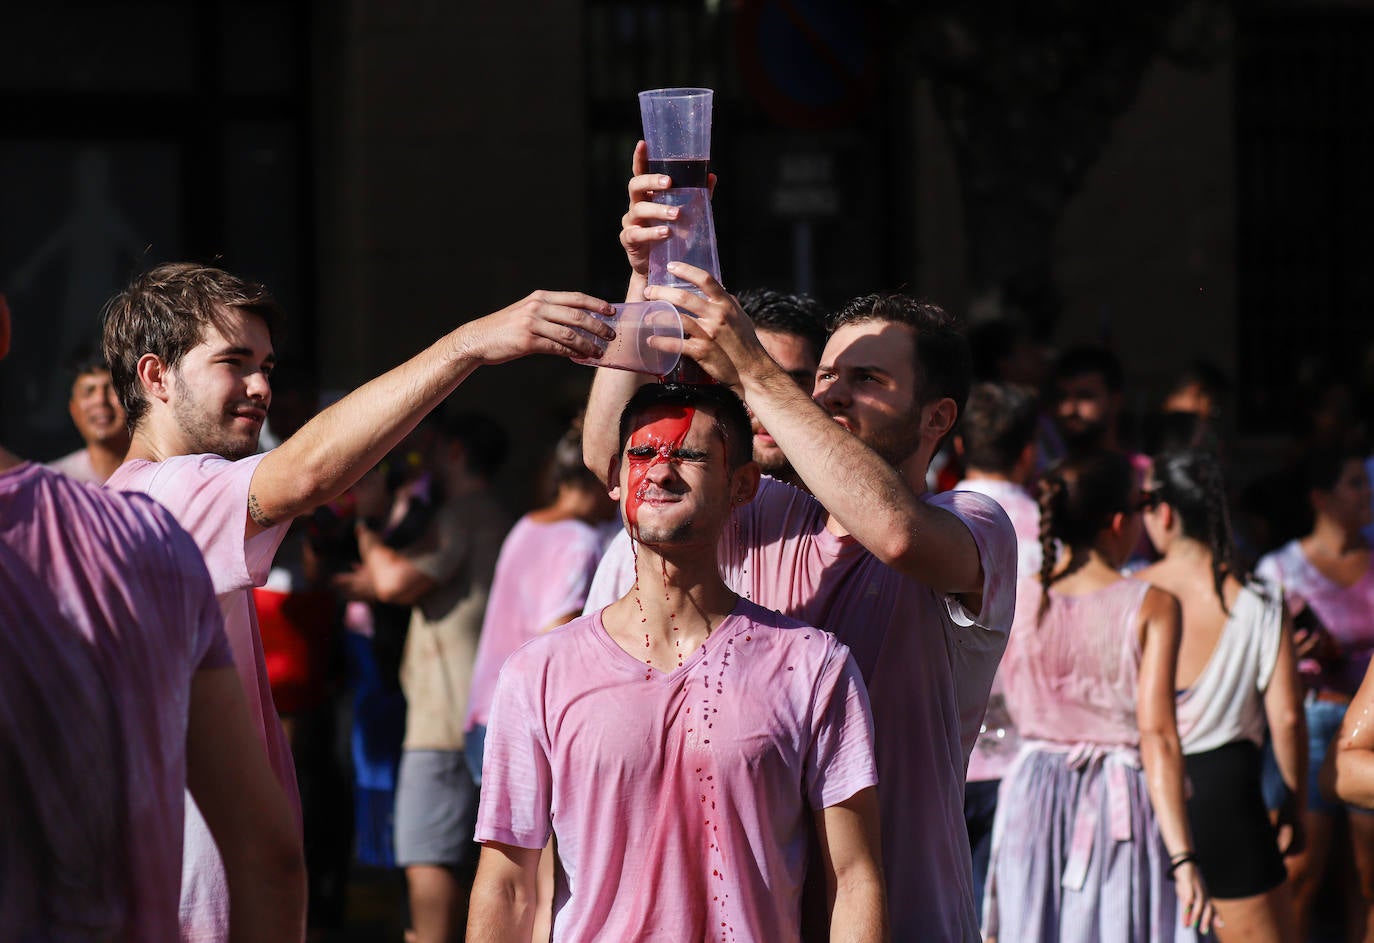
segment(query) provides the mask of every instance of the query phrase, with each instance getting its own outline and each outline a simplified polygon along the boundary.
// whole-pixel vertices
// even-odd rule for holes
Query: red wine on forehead
[[[706,188],[708,180],[709,159],[674,159],[650,160],[648,162],[648,173],[666,174],[671,177],[673,188]]]

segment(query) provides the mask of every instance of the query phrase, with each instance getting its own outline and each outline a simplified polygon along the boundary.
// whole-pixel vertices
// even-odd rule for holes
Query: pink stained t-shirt
[[[1353,697],[1365,675],[1374,654],[1374,556],[1369,567],[1351,586],[1342,586],[1329,578],[1310,562],[1298,540],[1293,540],[1262,558],[1256,568],[1257,575],[1280,586],[1291,613],[1296,614],[1308,605],[1341,648],[1341,657],[1336,663],[1324,668],[1316,662],[1302,664],[1303,673],[1314,688],[1333,690]]]
[[[994,676],[1007,640],[1015,605],[1016,538],[1005,512],[990,497],[970,492],[945,492],[920,499],[956,515],[968,529],[977,546],[984,574],[982,607],[975,617],[956,599],[936,592],[884,565],[852,537],[839,537],[826,530],[826,512],[810,494],[766,478],[753,502],[742,506],[723,537],[732,545],[722,556],[725,582],[758,603],[833,632],[849,648],[867,684],[874,715],[887,899],[893,940],[980,940],[974,905],[969,845],[963,810],[966,764],[981,726]]]
[[[595,527],[576,519],[544,523],[534,521],[527,515],[515,524],[502,545],[489,593],[474,665],[465,730],[486,724],[497,677],[506,659],[523,644],[551,627],[555,619],[581,613],[602,549],[602,535]]]
[[[683,665],[667,674],[649,668],[609,637],[597,612],[530,641],[508,659],[499,679],[487,731],[477,840],[533,849],[543,848],[552,832],[558,844],[553,941],[662,940],[786,943],[799,939],[800,897],[813,811],[836,805],[875,783],[871,716],[862,683],[849,652],[833,636],[741,600],[733,612]]]
[[[41,466],[26,464],[0,474],[0,758],[0,805],[6,817],[0,849],[0,939],[30,939],[175,940],[182,853],[187,721],[192,677],[197,670],[226,667],[232,660],[207,573],[193,542],[165,510],[143,496],[118,495],[77,483]],[[61,875],[61,880],[42,879],[44,871]]]
[[[266,582],[273,557],[288,528],[289,520],[245,540],[248,491],[261,454],[234,462],[212,455],[178,456],[158,462],[131,459],[120,466],[106,483],[107,489],[144,492],[168,508],[199,546],[211,575],[233,657],[257,729],[270,764],[300,822],[300,803],[293,759],[273,703],[251,589]],[[228,890],[222,862],[205,823],[188,794],[181,905],[183,941],[220,941],[228,939]]]

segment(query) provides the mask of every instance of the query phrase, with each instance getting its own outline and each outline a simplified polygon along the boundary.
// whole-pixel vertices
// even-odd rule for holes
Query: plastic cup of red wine
[[[591,366],[612,368],[658,376],[671,375],[678,365],[680,354],[677,350],[668,351],[649,346],[648,341],[650,337],[670,338],[679,342],[684,338],[681,317],[677,308],[666,301],[623,302],[612,306],[615,314],[607,316],[594,315],[614,329],[616,334],[599,358],[574,358],[575,362]]]

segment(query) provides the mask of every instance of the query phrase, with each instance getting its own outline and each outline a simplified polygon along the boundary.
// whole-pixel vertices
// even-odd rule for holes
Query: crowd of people
[[[759,288],[731,295],[705,271],[674,264],[688,290],[648,285],[648,252],[673,221],[639,150],[621,237],[631,271],[627,299],[669,301],[686,314],[681,350],[711,381],[687,384],[599,368],[583,412],[550,448],[541,496],[517,519],[496,494],[509,443],[495,418],[458,408],[454,392],[474,370],[536,353],[594,360],[612,336],[607,302],[574,292],[542,292],[467,324],[325,408],[267,420],[282,314],[266,288],[209,266],[169,263],[137,276],[103,311],[103,355],[73,364],[71,415],[86,447],[45,467],[0,450],[0,802],[14,811],[0,841],[0,935],[11,940],[327,940],[342,924],[351,861],[404,873],[408,935],[416,941],[742,940],[1307,940],[1319,932],[1374,939],[1374,680],[1374,567],[1368,453],[1348,422],[1316,423],[1290,466],[1238,488],[1229,465],[1224,376],[1200,363],[1132,430],[1125,421],[1123,368],[1107,348],[1071,347],[1049,362],[1013,320],[966,325],[937,305],[900,294],[863,294],[831,312],[812,299]],[[0,299],[0,355],[8,346],[8,313]]]

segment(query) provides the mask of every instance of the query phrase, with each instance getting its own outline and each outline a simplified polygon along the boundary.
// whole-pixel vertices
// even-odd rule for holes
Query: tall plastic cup
[[[681,261],[710,272],[715,279],[722,282],[708,186],[713,90],[701,88],[668,88],[639,92],[639,100],[650,173],[664,173],[672,179],[671,189],[656,193],[655,202],[679,207],[678,218],[666,222],[670,237],[651,245],[648,284],[698,292],[697,288],[667,271],[668,262]],[[710,378],[692,361],[685,357],[668,379],[684,382],[710,382]]]
[[[669,274],[665,266],[671,261],[685,262],[708,271],[719,281],[720,271],[713,219],[707,185],[709,170],[713,90],[700,88],[670,88],[639,92],[639,99],[650,172],[667,174],[672,180],[671,189],[657,193],[655,202],[679,207],[679,218],[668,222],[669,238],[651,247],[649,284],[694,290],[693,286]]]
[[[594,315],[614,329],[616,334],[599,358],[575,358],[575,362],[591,366],[612,368],[659,376],[671,375],[678,365],[680,357],[677,351],[665,351],[649,346],[648,339],[655,336],[670,338],[680,341],[684,335],[678,308],[665,301],[622,302],[613,306],[614,314],[610,316]]]

